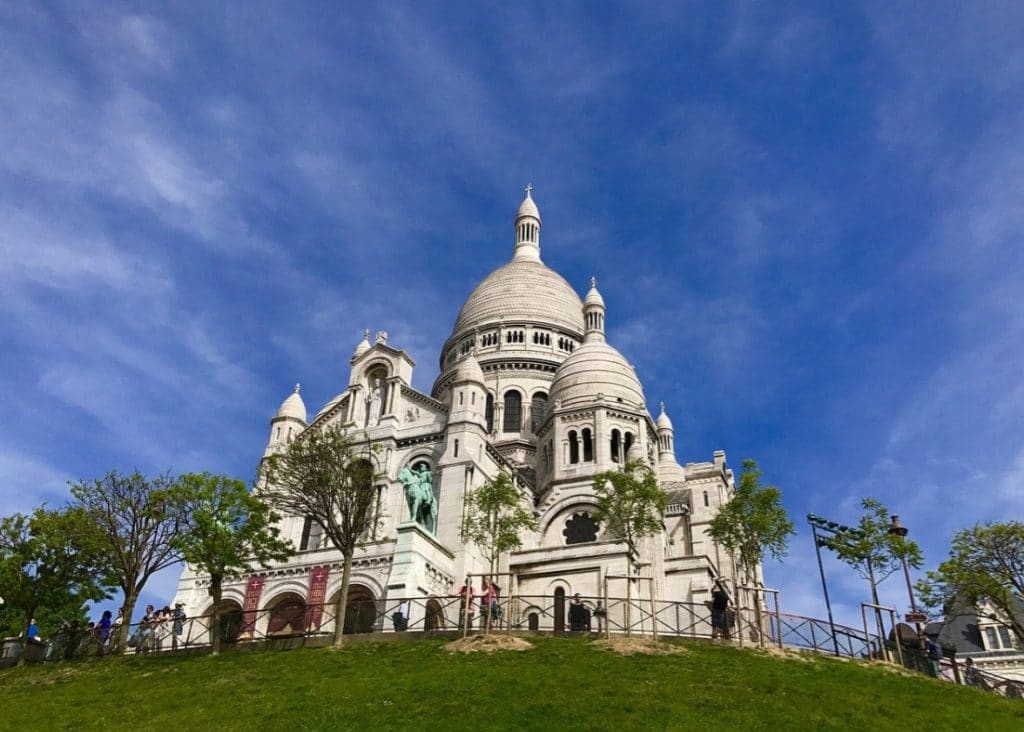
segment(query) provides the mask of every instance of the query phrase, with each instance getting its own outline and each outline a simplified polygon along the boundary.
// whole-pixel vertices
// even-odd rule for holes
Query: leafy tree
[[[54,610],[73,610],[81,617],[83,603],[107,598],[112,585],[101,549],[87,517],[80,509],[50,510],[38,508],[31,515],[17,514],[0,519],[0,585],[6,606],[21,611],[19,634],[26,632],[31,620],[41,608],[48,610],[51,617]]]
[[[593,488],[597,498],[597,506],[592,517],[611,534],[627,544],[631,572],[634,563],[638,558],[638,542],[643,538],[655,535],[662,529],[667,497],[666,492],[659,486],[653,470],[643,461],[635,460],[626,463],[623,469],[603,472],[594,477]]]
[[[225,476],[204,473],[183,475],[173,489],[175,505],[181,506],[190,519],[191,530],[172,539],[172,545],[189,565],[210,575],[209,593],[213,600],[212,628],[220,628],[220,610],[224,577],[228,575],[252,571],[257,565],[265,567],[274,561],[283,561],[295,553],[292,544],[279,538],[279,529],[275,526],[280,517],[266,504],[251,494],[244,482]],[[219,654],[222,634],[213,631],[213,655]]]
[[[841,561],[855,568],[862,577],[870,582],[873,603],[878,605],[877,585],[902,568],[903,559],[910,567],[919,568],[923,562],[922,552],[917,543],[891,530],[890,514],[886,506],[874,498],[864,498],[861,503],[863,513],[854,531],[843,531],[823,541],[824,545],[833,550]]]
[[[497,570],[498,559],[502,553],[520,548],[522,544],[520,535],[523,530],[537,530],[538,523],[532,511],[524,507],[524,495],[506,472],[501,471],[493,478],[486,481],[478,488],[467,493],[464,500],[464,514],[460,529],[460,537],[463,542],[475,544],[488,562],[491,575]]]
[[[377,503],[376,480],[382,476],[375,473],[369,452],[360,452],[351,436],[340,427],[335,426],[320,430],[307,430],[287,445],[283,453],[272,455],[266,462],[266,485],[263,497],[269,504],[288,515],[308,517],[319,526],[344,559],[342,580],[336,607],[334,644],[339,647],[342,643],[352,562],[355,551],[366,544],[379,526],[382,518]]]
[[[153,574],[180,561],[181,555],[173,540],[190,529],[187,516],[170,491],[174,480],[167,474],[150,480],[138,472],[127,475],[112,471],[102,478],[70,484],[75,504],[85,512],[94,528],[104,557],[105,566],[113,575],[124,596],[123,609],[126,620],[121,627],[117,645],[124,645],[135,606],[143,588]]]
[[[992,618],[1009,625],[1019,645],[1024,645],[1024,523],[1016,521],[1001,523],[988,523],[959,531],[953,536],[949,557],[915,585],[925,606],[935,611],[944,612],[959,600],[975,604],[986,601],[1000,613]]]
[[[720,508],[718,513],[709,523],[707,534],[712,540],[724,547],[737,557],[744,573],[745,584],[752,585],[757,582],[757,569],[761,564],[766,554],[779,561],[786,555],[788,548],[788,537],[795,534],[795,527],[781,503],[781,492],[777,487],[762,485],[760,481],[762,473],[755,460],[745,459],[743,465],[740,480],[731,499]],[[754,603],[758,629],[762,627],[761,602],[756,598]]]
[[[628,557],[626,619],[627,635],[631,633],[631,623],[629,619],[631,608],[632,577],[639,554],[638,542],[644,538],[655,535],[663,529],[667,495],[659,485],[652,469],[642,460],[627,461],[622,470],[603,471],[594,477],[593,489],[598,501],[593,517],[607,532],[626,543]]]

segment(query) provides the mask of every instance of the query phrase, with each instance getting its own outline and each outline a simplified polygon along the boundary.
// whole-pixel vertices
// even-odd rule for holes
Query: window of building
[[[585,427],[582,431],[583,457],[583,462],[592,462],[594,458],[593,455],[593,443],[591,430]]]
[[[628,457],[629,451],[634,441],[634,435],[630,432],[626,432],[624,436],[623,449],[623,463]]]
[[[577,432],[575,430],[568,432],[569,448],[569,464],[575,464],[579,462],[579,445]]]
[[[618,429],[613,429],[611,434],[610,449],[611,460],[616,463],[620,462],[621,434]]]
[[[486,428],[488,433],[492,433],[494,430],[494,396],[489,392],[486,397],[485,408],[485,414]]]
[[[575,514],[567,520],[563,532],[566,545],[571,545],[596,541],[599,529],[598,525],[587,512],[583,512]]]
[[[503,431],[508,432],[519,432],[522,428],[522,396],[517,390],[510,390],[504,394],[503,417]]]
[[[531,431],[535,433],[543,423],[546,416],[547,394],[543,392],[539,392],[534,394],[531,400]]]
[[[709,507],[709,495],[707,491],[703,491],[703,502],[705,507]]]

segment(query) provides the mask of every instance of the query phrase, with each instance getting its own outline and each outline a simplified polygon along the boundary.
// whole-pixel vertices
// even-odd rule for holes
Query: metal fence
[[[582,597],[585,612],[573,611],[569,597],[518,595],[500,600],[494,608],[481,608],[475,597],[467,606],[459,596],[392,598],[385,600],[353,600],[346,604],[345,635],[378,634],[383,640],[392,634],[448,634],[479,632],[485,628],[493,632],[588,633],[652,635],[699,639],[712,637],[711,611],[706,603],[615,597]],[[143,654],[208,650],[215,631],[219,633],[223,649],[257,648],[265,645],[325,645],[333,638],[336,608],[332,605],[307,605],[295,600],[247,612],[236,605],[221,611],[215,628],[212,614],[130,625],[127,643],[119,647],[115,628],[106,639],[87,631],[59,633],[47,642],[44,661],[126,653]],[[729,613],[728,639],[740,645],[771,645],[862,659],[890,657],[896,659],[892,639],[820,619],[740,606]],[[975,668],[967,674],[955,658],[931,662],[915,643],[904,642],[901,653],[905,667],[941,679],[1012,697],[1024,698],[1024,683]]]

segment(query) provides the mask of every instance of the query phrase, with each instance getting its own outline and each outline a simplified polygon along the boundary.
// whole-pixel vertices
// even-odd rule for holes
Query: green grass
[[[0,671],[0,729],[160,729],[173,731],[207,729],[271,730],[282,729],[546,729],[581,730],[663,729],[936,730],[969,729],[1024,730],[1024,704],[926,678],[904,676],[862,664],[816,656],[808,660],[780,659],[747,650],[691,642],[685,655],[624,657],[593,648],[585,638],[536,638],[532,651],[466,655],[445,653],[442,641],[354,643],[343,650],[309,649],[279,652],[227,653],[219,657],[129,657]]]

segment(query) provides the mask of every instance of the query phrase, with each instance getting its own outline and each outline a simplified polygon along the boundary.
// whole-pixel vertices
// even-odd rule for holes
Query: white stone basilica
[[[441,351],[440,372],[429,395],[412,388],[413,359],[379,332],[371,343],[368,331],[352,355],[348,386],[309,419],[298,385],[271,420],[268,456],[305,430],[341,425],[375,444],[378,471],[387,478],[378,487],[383,529],[354,559],[350,602],[376,601],[376,618],[353,619],[353,630],[380,628],[399,599],[412,598],[410,629],[424,629],[424,613],[446,605],[431,600],[453,596],[466,574],[488,571],[477,549],[459,540],[465,493],[505,470],[515,476],[539,522],[539,530],[524,536],[522,549],[502,558],[501,571],[514,573],[512,590],[521,597],[512,622],[536,627],[538,613],[549,617],[567,595],[600,596],[605,574],[622,575],[627,569],[626,545],[611,538],[589,516],[595,503],[591,477],[638,457],[649,462],[669,496],[663,533],[642,542],[640,562],[653,583],[642,583],[641,594],[671,601],[702,602],[708,598],[714,577],[726,578],[731,592],[736,586],[732,559],[706,536],[706,525],[734,490],[733,474],[720,450],[708,461],[680,465],[676,458],[672,424],[663,407],[654,419],[634,367],[605,339],[605,303],[593,280],[583,301],[567,280],[541,262],[541,217],[529,188],[515,218],[513,258],[485,278],[467,298]],[[342,559],[309,520],[294,516],[283,520],[283,530],[299,551],[290,561],[224,585],[225,610],[292,607],[291,615],[262,614],[254,633],[297,632],[320,624],[320,614],[299,616],[298,607],[333,600],[340,583]],[[437,506],[436,532],[411,521],[399,472],[429,470]],[[205,614],[210,608],[207,580],[185,568],[175,601],[185,602],[189,615]],[[426,618],[426,628],[457,622],[454,617]],[[612,595],[624,595],[625,581],[612,586]]]

